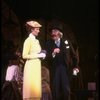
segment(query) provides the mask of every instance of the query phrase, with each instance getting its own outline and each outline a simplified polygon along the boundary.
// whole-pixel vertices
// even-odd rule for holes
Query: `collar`
[[[57,42],[59,41],[59,43],[61,39],[59,37],[57,40],[54,41]]]
[[[57,41],[60,41],[60,39],[59,37]]]
[[[35,39],[37,38],[31,33],[29,35],[30,38]]]

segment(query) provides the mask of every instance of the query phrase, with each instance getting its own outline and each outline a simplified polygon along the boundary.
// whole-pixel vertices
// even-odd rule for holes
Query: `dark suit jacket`
[[[72,70],[72,69],[77,66],[77,58],[74,51],[73,50],[72,46],[70,41],[66,40],[68,41],[68,44],[65,44],[65,40],[63,39],[60,40],[60,48],[59,46],[60,50],[60,53],[56,54],[56,55],[53,59],[52,53],[55,48],[57,48],[56,44],[55,44],[54,40],[51,39],[47,41],[46,46],[47,55],[46,59],[49,66],[50,71],[51,70],[55,70],[56,68],[55,67],[61,63],[65,65],[67,70],[70,75]],[[69,48],[66,47],[70,46],[69,47]]]

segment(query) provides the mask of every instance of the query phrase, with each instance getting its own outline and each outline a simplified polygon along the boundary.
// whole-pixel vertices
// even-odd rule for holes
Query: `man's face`
[[[51,37],[55,40],[56,40],[61,37],[59,35],[59,30],[55,29],[53,29],[51,35]]]

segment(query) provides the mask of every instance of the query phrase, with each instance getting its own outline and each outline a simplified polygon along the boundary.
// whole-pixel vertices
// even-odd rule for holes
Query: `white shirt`
[[[18,81],[19,75],[19,67],[16,65],[10,65],[12,66],[8,66],[6,73],[6,77],[5,80],[7,81],[11,81],[12,79],[16,79],[14,80]]]

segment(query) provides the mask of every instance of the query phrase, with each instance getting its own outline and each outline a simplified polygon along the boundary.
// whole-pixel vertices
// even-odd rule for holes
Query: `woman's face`
[[[31,29],[32,33],[34,36],[38,36],[39,31],[40,33],[40,28],[36,27],[36,28]]]

